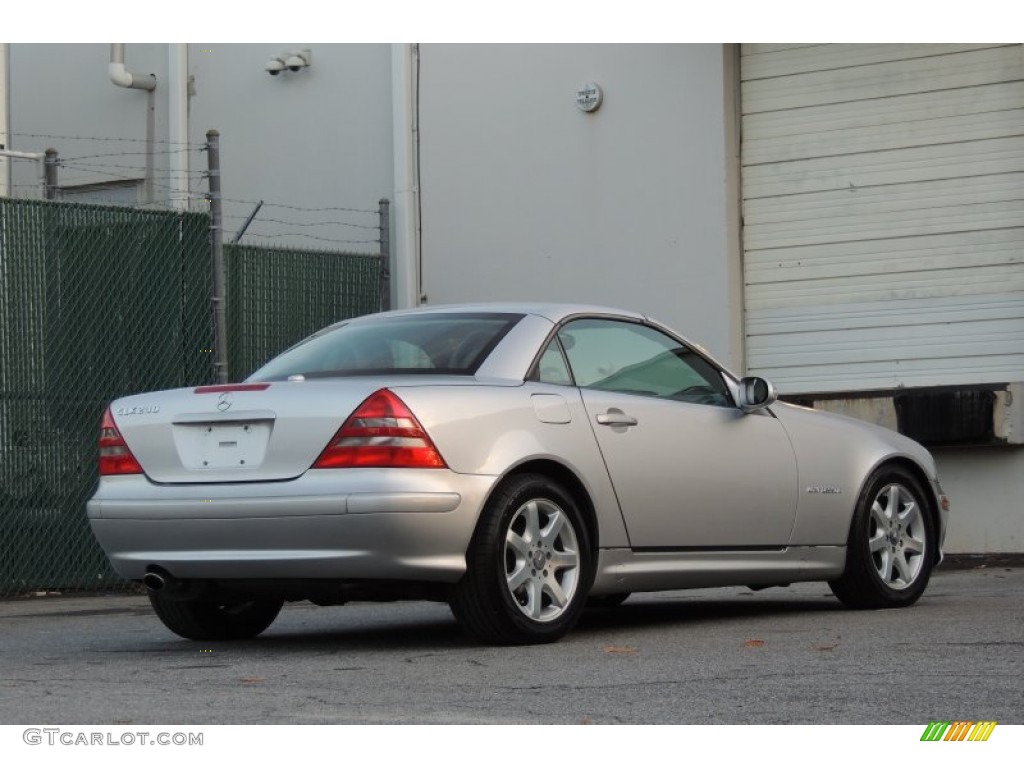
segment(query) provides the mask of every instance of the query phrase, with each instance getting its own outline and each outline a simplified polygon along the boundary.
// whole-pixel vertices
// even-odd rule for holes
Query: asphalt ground
[[[752,592],[741,588],[636,595],[619,608],[588,612],[574,632],[553,645],[513,648],[481,647],[462,633],[445,605],[425,603],[359,604],[323,609],[307,603],[291,604],[260,638],[243,642],[204,644],[179,639],[159,624],[143,595],[29,597],[0,601],[0,723],[153,724],[587,723],[682,724],[926,724],[932,720],[994,720],[1002,724],[1024,724],[1024,568],[993,565],[936,573],[924,597],[910,609],[860,612],[843,609],[822,583]]]

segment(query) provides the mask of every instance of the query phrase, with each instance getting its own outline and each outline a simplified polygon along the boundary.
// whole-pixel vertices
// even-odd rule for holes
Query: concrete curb
[[[990,567],[1008,567],[1017,568],[1024,567],[1024,553],[978,553],[976,554],[947,554],[939,567],[941,571],[954,570],[966,570]]]

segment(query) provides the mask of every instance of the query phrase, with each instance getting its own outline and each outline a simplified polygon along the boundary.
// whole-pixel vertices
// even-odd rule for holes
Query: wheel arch
[[[879,470],[890,467],[900,468],[909,473],[919,484],[923,493],[926,510],[937,540],[941,539],[940,532],[942,524],[937,500],[932,487],[932,481],[923,467],[913,459],[904,455],[896,455],[886,457],[878,462],[865,476],[858,491],[857,499],[860,499],[870,478]],[[935,565],[942,559],[941,546],[935,546]]]
[[[575,472],[565,465],[553,459],[536,458],[524,462],[510,469],[492,489],[491,494],[508,478],[527,474],[538,474],[543,475],[557,482],[565,488],[577,503],[588,530],[592,551],[596,553],[599,548],[600,530],[593,500],[585,485]]]
[[[572,516],[581,518],[576,527],[579,538],[596,537],[596,518],[592,499],[581,479],[569,468],[557,461],[545,458],[534,458],[512,467],[494,483],[484,505],[485,513],[478,520],[466,555],[467,569],[463,577],[450,588],[449,605],[458,622],[471,634],[487,642],[503,645],[537,644],[557,640],[575,624],[583,610],[596,570],[596,550],[593,541],[586,550],[577,543],[574,587],[565,601],[558,604],[553,617],[540,619],[544,601],[539,570],[532,570],[533,597],[525,599],[509,582],[506,538],[514,517],[522,512],[524,503],[539,486],[553,493],[557,484],[558,496],[567,495],[573,502]],[[538,555],[549,546],[554,547],[554,543],[537,548]],[[549,578],[548,570],[544,570],[543,581]],[[548,607],[556,607],[553,600],[548,602]],[[558,580],[553,569],[550,578]],[[524,606],[533,606],[530,613]]]

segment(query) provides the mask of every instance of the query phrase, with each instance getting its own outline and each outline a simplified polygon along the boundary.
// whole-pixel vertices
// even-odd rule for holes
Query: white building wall
[[[187,45],[190,86],[188,146],[169,143],[168,120],[173,96],[168,71],[172,45],[127,43],[126,66],[131,72],[156,74],[158,87],[151,93],[114,86],[108,77],[109,44],[10,44],[11,148],[24,151],[41,151],[53,145],[64,163],[58,177],[61,186],[141,178],[145,167],[147,120],[152,119],[153,163],[152,204],[159,206],[171,201],[170,156],[187,152],[194,209],[204,208],[206,155],[200,151],[209,128],[220,131],[226,241],[231,238],[260,199],[267,203],[251,226],[246,238],[277,245],[377,252],[376,210],[379,199],[392,196],[391,81],[390,46],[286,43],[236,44],[197,43]],[[312,51],[312,67],[271,77],[263,67],[274,54],[307,48]],[[14,197],[38,197],[39,169],[34,163],[14,163]]]
[[[69,165],[60,169],[59,184],[81,184],[141,178],[145,164],[144,153],[151,98],[146,91],[116,87],[108,76],[109,44],[9,44],[10,149],[38,153],[52,146]],[[133,72],[156,75],[159,82],[166,82],[167,46],[158,44],[127,45],[127,68]],[[40,170],[35,162],[11,161],[12,197],[39,197]],[[167,114],[158,92],[152,96],[153,140],[167,142]],[[166,178],[167,154],[154,154],[154,167],[157,178]]]
[[[726,171],[727,163],[724,59],[722,45],[422,45],[420,52],[420,121],[423,290],[430,304],[478,300],[553,300],[596,303],[642,310],[673,326],[736,368],[741,363],[731,338],[739,335],[739,315],[729,278]],[[583,113],[575,104],[575,90],[590,80],[601,85],[605,103],[595,113]]]
[[[949,496],[952,505],[945,551],[952,553],[1024,552],[1024,449],[971,448],[967,449],[937,449],[933,450],[943,488]]]
[[[189,69],[195,81],[190,104],[190,141],[204,144],[207,129],[217,129],[220,133],[226,240],[232,236],[259,200],[306,209],[333,208],[376,209],[379,199],[392,197],[391,46],[384,44],[319,44],[284,43],[230,44],[205,43],[188,45]],[[246,239],[297,246],[362,251],[377,251],[377,232],[356,227],[312,223],[336,221],[375,226],[377,218],[339,210],[301,212],[284,208],[264,207],[251,225]],[[310,48],[313,64],[306,70],[270,76],[263,67],[274,54]]]

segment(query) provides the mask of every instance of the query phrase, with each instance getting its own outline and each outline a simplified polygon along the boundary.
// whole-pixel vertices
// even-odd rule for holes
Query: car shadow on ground
[[[254,640],[214,643],[218,648],[250,649],[270,653],[319,652],[446,651],[484,646],[463,632],[444,606],[438,605],[426,615],[412,619],[406,617],[389,619],[386,605],[369,617],[364,613],[351,617],[359,623],[346,625],[346,606],[322,609],[333,613],[316,617],[316,626],[301,628],[295,627],[295,620],[304,620],[302,616],[291,616],[288,625],[281,623]],[[792,614],[829,612],[846,610],[834,599],[829,597],[797,599],[742,595],[720,599],[668,598],[635,598],[618,607],[588,609],[566,640],[608,635],[609,639],[622,632],[640,629],[673,629],[682,631],[709,623],[757,621]],[[167,643],[164,648],[170,650],[191,650],[196,644],[189,641]]]
[[[689,597],[642,599],[631,600],[617,607],[588,609],[573,632],[600,631],[650,627],[679,628],[712,622],[741,621],[792,614],[840,611],[846,611],[838,601],[831,597],[807,598],[753,596],[750,592],[742,595],[718,599],[694,599]]]

